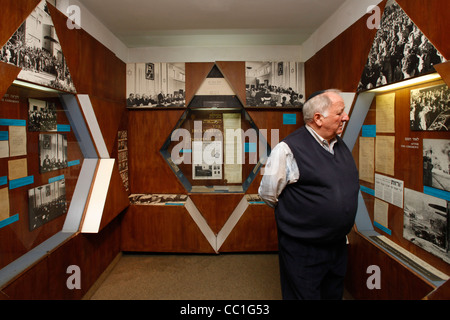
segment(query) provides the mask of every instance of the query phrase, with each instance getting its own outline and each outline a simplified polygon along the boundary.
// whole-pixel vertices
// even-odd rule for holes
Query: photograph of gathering
[[[42,1],[33,12],[0,50],[0,61],[14,65],[22,69],[17,78],[23,80],[64,91],[76,92],[75,88],[52,21],[48,10],[46,1]]]
[[[246,107],[293,107],[302,108],[304,101],[304,67],[303,63],[295,62],[246,62]]]
[[[357,91],[368,90],[384,85],[389,84],[407,79],[434,71],[434,65],[438,64],[445,61],[444,57],[438,52],[434,46],[395,1],[389,0],[385,8],[381,21],[380,27],[377,32],[364,70]]]

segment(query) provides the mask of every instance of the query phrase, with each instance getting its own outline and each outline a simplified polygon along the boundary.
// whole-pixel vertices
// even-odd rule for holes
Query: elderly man
[[[339,136],[342,132],[344,123],[350,119],[344,110],[345,106],[342,98],[337,90],[325,90],[313,94],[302,107],[305,125],[289,135],[274,148],[267,162],[259,190],[259,195],[270,206],[274,208],[278,231],[280,274],[283,299],[343,299],[343,281],[345,276],[347,263],[347,253],[346,236],[353,226],[357,209],[359,186],[359,177],[351,152]]]

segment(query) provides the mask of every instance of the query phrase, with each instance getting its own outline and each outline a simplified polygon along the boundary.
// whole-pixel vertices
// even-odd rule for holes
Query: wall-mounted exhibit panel
[[[0,191],[1,195],[0,234],[1,243],[0,268],[4,267],[62,230],[74,193],[85,157],[72,123],[59,96],[63,93],[45,88],[36,89],[20,85],[12,85],[0,101]]]
[[[450,138],[448,126],[450,107],[450,92],[446,83],[439,79],[408,85],[397,89],[386,89],[374,92],[374,96],[353,151],[359,168],[362,194],[370,219],[368,224],[361,222],[358,227],[359,231],[381,247],[391,252],[430,282],[438,285],[449,279],[450,272],[449,233],[449,190]]]

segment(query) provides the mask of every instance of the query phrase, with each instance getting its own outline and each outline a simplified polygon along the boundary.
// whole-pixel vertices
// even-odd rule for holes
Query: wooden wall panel
[[[137,110],[129,113],[128,138],[129,174],[130,193],[162,193],[185,194],[186,191],[160,153],[160,150],[166,140],[170,135],[173,129],[185,110]]]
[[[274,213],[274,210],[263,204],[259,204],[255,205],[250,205],[244,213],[239,221],[222,245],[219,250],[221,252],[269,252],[278,250],[278,246],[277,231]]]
[[[220,231],[236,207],[244,196],[243,194],[191,194],[190,197],[193,202],[204,218],[205,218],[213,232],[216,234]]]
[[[122,226],[122,251],[165,252],[192,253],[213,253],[215,252],[187,211],[185,207],[181,206],[163,206],[153,205],[149,206],[141,205],[131,205],[127,212],[124,216]]]
[[[5,94],[12,83],[17,77],[21,70],[21,68],[5,63],[0,61],[0,76],[1,74],[0,81],[0,99],[2,99]]]

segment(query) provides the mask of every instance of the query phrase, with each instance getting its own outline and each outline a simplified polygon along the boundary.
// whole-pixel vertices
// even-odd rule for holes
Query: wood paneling
[[[131,205],[127,212],[124,216],[122,226],[122,251],[165,252],[192,253],[213,253],[215,252],[184,206]]]
[[[220,248],[218,252],[263,252],[278,251],[278,246],[277,231],[274,213],[274,210],[263,204],[259,204],[255,205],[249,205],[249,206]]]
[[[220,231],[236,207],[244,196],[243,194],[191,194],[190,197],[193,202],[204,218],[205,218],[213,232],[216,234]]]
[[[162,193],[185,194],[185,190],[160,153],[160,150],[164,143],[171,133],[182,114],[184,110],[172,110],[137,110],[129,113],[128,138],[129,176],[130,189],[131,193]]]
[[[17,77],[21,70],[21,68],[5,63],[0,61],[0,75],[1,73],[0,82],[0,99],[2,99],[5,94],[12,83]]]

